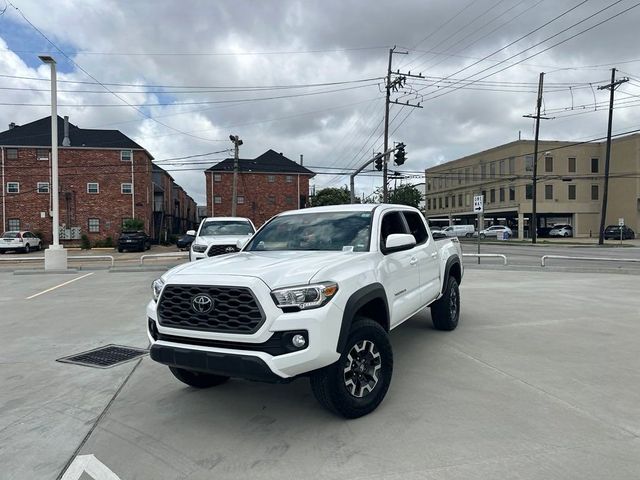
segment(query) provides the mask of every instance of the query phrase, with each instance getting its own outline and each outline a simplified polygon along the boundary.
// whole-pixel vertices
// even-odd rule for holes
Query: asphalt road
[[[151,479],[165,480],[320,478],[343,480],[465,479],[574,480],[640,478],[640,358],[637,354],[640,335],[638,284],[629,275],[562,273],[543,270],[530,272],[468,269],[461,287],[462,313],[460,326],[455,332],[437,332],[431,328],[429,311],[422,312],[392,332],[394,378],[387,398],[373,414],[350,422],[329,414],[316,403],[304,378],[282,386],[235,380],[208,390],[194,390],[176,381],[164,367],[148,359],[103,370],[55,362],[57,358],[111,343],[146,347],[144,307],[149,298],[149,283],[158,273],[82,272],[76,275],[14,275],[0,272],[0,386],[0,476],[3,480],[56,479],[77,459],[102,461],[120,480]]]

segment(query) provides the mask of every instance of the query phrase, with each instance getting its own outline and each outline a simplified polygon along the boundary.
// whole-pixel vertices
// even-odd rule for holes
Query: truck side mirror
[[[385,249],[385,253],[390,253],[398,251],[410,249],[416,245],[416,241],[414,236],[410,234],[391,234],[386,238]]]
[[[250,239],[251,238],[244,238],[242,239],[238,239],[236,243],[236,247],[239,251],[240,250],[247,244]]]

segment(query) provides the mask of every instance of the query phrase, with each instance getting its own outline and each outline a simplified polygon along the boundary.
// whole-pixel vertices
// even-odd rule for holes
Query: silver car
[[[497,238],[499,233],[501,233],[504,235],[503,238],[510,238],[514,235],[512,231],[509,227],[502,225],[495,225],[480,231],[479,234],[480,238],[493,237]]]
[[[0,253],[4,253],[8,251],[21,251],[27,253],[33,250],[40,250],[42,246],[42,240],[36,236],[32,232],[26,231],[6,231],[0,239]]]

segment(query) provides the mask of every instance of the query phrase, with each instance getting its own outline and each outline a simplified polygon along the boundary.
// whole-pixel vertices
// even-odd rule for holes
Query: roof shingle
[[[314,172],[304,167],[271,149],[254,159],[239,159],[238,164],[238,172],[269,173],[288,173],[301,174],[315,176]],[[206,170],[210,171],[233,172],[234,158],[228,158],[215,165]]]

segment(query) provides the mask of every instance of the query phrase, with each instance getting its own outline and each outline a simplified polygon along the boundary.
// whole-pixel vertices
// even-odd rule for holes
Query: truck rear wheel
[[[230,377],[188,370],[186,369],[174,367],[169,367],[170,370],[175,377],[182,382],[194,388],[207,388],[219,385],[226,382]]]
[[[457,281],[453,276],[449,276],[446,285],[443,296],[431,305],[431,315],[434,328],[438,330],[449,331],[454,330],[458,324],[460,309],[460,300],[459,287]]]
[[[393,355],[387,332],[377,323],[367,318],[361,317],[355,319],[345,346],[337,362],[314,373],[310,380],[313,393],[321,405],[331,411],[346,418],[358,418],[375,410],[384,398],[390,385],[393,368]]]

